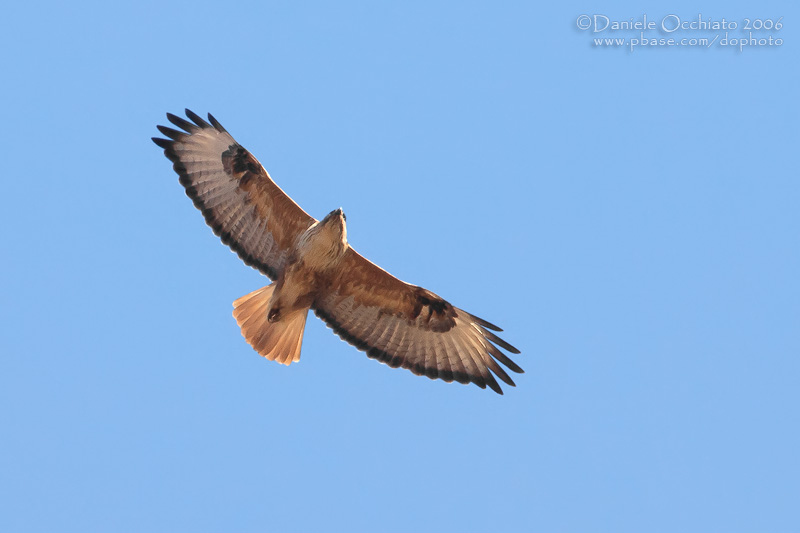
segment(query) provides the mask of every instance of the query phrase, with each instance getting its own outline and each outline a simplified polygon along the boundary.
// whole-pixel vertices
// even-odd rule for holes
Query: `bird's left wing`
[[[502,395],[501,389],[492,373],[513,387],[514,383],[498,362],[502,363],[514,372],[521,373],[522,369],[501,352],[498,346],[512,353],[520,352],[489,330],[502,331],[494,325],[457,308],[430,291],[401,281],[349,248],[336,273],[313,303],[314,312],[344,340],[389,366],[406,368],[419,375],[462,383],[474,383],[483,389],[487,386]]]
[[[168,120],[183,131],[161,126],[157,128],[169,139],[153,138],[154,142],[164,149],[165,154],[173,163],[187,194],[202,212],[208,224],[221,239],[236,252],[245,263],[256,268],[274,280],[284,265],[297,237],[316,221],[304,211],[274,183],[267,172],[250,152],[238,144],[228,132],[209,114],[210,124],[187,108],[186,115],[192,122],[167,113]]]

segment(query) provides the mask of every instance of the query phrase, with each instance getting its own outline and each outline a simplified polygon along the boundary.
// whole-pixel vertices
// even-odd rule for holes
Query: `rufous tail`
[[[246,341],[261,355],[268,359],[287,365],[293,362],[299,361],[304,330],[308,308],[293,311],[280,317],[277,322],[270,323],[267,318],[269,302],[275,286],[274,283],[239,298],[233,302],[234,309],[233,315]]]

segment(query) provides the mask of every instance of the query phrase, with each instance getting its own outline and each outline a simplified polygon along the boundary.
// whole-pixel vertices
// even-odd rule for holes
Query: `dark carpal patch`
[[[242,175],[242,182],[250,179],[255,175],[259,174],[260,170],[260,166],[253,156],[248,151],[238,144],[232,144],[226,151],[221,154],[221,159],[224,170],[227,174],[238,176]]]
[[[421,315],[431,330],[439,332],[444,332],[448,331],[454,327],[456,314],[451,304],[430,291],[417,286],[414,292],[414,305],[411,315],[412,320],[416,320]]]

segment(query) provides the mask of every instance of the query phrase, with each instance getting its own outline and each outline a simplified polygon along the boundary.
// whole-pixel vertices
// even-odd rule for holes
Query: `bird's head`
[[[336,236],[341,239],[345,245],[347,241],[346,216],[341,208],[338,208],[327,215],[320,221],[320,225],[324,227],[327,230],[332,232]]]

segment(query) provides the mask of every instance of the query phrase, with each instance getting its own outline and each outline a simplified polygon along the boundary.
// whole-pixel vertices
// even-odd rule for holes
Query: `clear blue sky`
[[[799,531],[800,527],[800,187],[798,171],[798,8],[791,2],[615,2],[536,7],[530,2],[297,3],[287,2],[217,3],[51,3],[5,6],[1,25],[3,186],[0,325],[0,531],[330,531],[348,526],[371,531]],[[379,364],[343,342],[310,315],[300,363],[287,368],[261,359],[243,340],[231,315],[233,300],[267,281],[221,245],[186,196],[163,153],[150,140],[166,113],[184,109],[213,113],[300,205],[317,218],[340,205],[347,212],[350,244],[390,271],[502,326],[526,372],[503,397],[476,388],[436,382]],[[576,28],[580,14],[659,20],[670,13],[695,21],[698,13],[716,21],[743,21],[783,17],[783,29],[755,33],[783,38],[782,46],[638,49],[592,47],[592,32]],[[722,33],[682,31],[649,37],[704,37]],[[638,37],[638,31],[622,31],[601,37]]]

